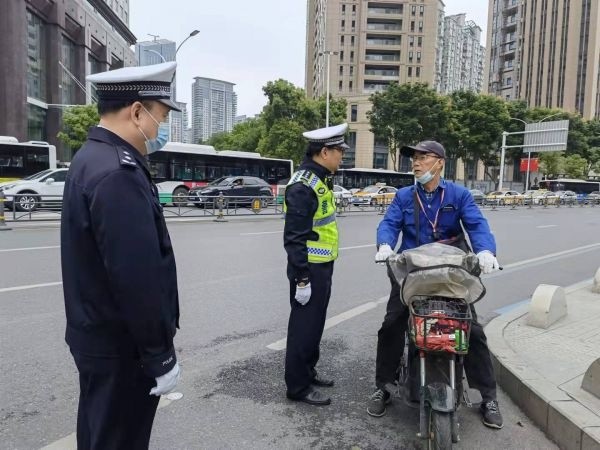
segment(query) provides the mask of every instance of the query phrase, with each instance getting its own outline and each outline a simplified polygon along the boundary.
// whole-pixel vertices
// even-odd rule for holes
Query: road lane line
[[[9,292],[22,290],[33,289],[37,288],[53,286],[62,285],[62,281],[58,282],[54,282],[38,284],[26,285],[22,286],[18,286],[6,288],[0,288],[0,294],[5,292]]]
[[[60,248],[60,246],[56,245],[58,246],[53,246],[33,247],[25,248],[5,249],[1,249],[0,252],[12,252],[25,251],[38,250],[53,249]]]
[[[375,244],[369,244],[365,245],[353,246],[346,247],[342,247],[338,249],[341,250],[348,250],[353,249],[366,248],[370,247],[374,249],[375,251],[376,247]]]
[[[368,302],[332,317],[326,320],[324,330],[326,330],[343,322],[362,314],[375,308],[380,304],[388,301],[388,295],[375,301]],[[287,337],[267,345],[267,348],[274,350],[282,350],[286,348]]]
[[[556,227],[559,225],[541,225],[539,226],[535,227],[539,229],[543,229]]]

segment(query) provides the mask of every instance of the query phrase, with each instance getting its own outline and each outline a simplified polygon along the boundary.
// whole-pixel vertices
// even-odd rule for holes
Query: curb
[[[525,304],[492,320],[485,328],[488,344],[496,374],[497,382],[511,398],[544,433],[562,449],[571,450],[600,450],[600,418],[534,369],[508,345],[504,338],[504,330],[513,322],[527,314],[529,305]],[[567,289],[567,293],[572,291],[579,284]]]

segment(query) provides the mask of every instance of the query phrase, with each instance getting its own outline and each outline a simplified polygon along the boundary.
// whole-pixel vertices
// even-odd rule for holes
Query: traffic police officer
[[[179,318],[178,292],[174,254],[155,186],[151,181],[146,155],[165,144],[168,136],[167,116],[170,110],[179,110],[170,99],[170,86],[176,64],[172,62],[142,67],[130,67],[88,76],[88,81],[96,84],[100,124],[90,129],[87,141],[73,158],[65,185],[61,226],[61,256],[66,315],[66,338],[79,373],[80,391],[77,426],[77,445],[79,449],[144,449],[148,447],[153,420],[160,396],[174,389],[180,374],[173,342]]]
[[[399,252],[424,244],[439,241],[467,249],[462,226],[464,226],[474,250],[477,254],[482,272],[487,273],[499,268],[495,255],[496,249],[495,239],[490,230],[488,223],[466,188],[444,180],[441,176],[446,156],[444,147],[436,141],[423,141],[414,146],[406,146],[401,149],[401,155],[412,158],[413,170],[417,184],[399,190],[377,230],[377,247],[376,262],[383,262],[393,254],[401,232],[403,234]],[[386,413],[386,404],[392,399],[385,387],[387,383],[394,383],[404,348],[408,316],[408,309],[401,300],[399,286],[390,275],[392,286],[383,323],[378,334],[376,365],[376,389],[369,401],[367,413],[378,418]],[[470,349],[464,364],[469,383],[480,391],[482,396],[481,412],[484,424],[493,428],[502,428],[502,419],[496,397],[496,382],[492,363],[483,328],[477,321],[474,308],[472,308],[473,319],[470,340]]]
[[[291,178],[286,188],[284,210],[285,208],[284,245],[288,257],[287,274],[289,280],[291,311],[289,320],[285,364],[285,379],[287,387],[287,397],[291,400],[304,402],[313,405],[328,405],[332,401],[329,397],[313,387],[332,387],[335,382],[317,375],[315,367],[319,359],[319,347],[324,327],[331,290],[334,262],[338,253],[338,232],[335,217],[335,203],[333,193],[332,175],[339,167],[344,152],[348,147],[343,140],[348,127],[347,123],[302,133],[309,141],[305,159]]]

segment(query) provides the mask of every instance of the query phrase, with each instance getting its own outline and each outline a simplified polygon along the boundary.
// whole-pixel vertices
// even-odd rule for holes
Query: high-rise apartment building
[[[439,0],[390,0],[368,1],[346,0],[307,0],[306,87],[307,95],[314,98],[325,95],[327,88],[327,69],[329,65],[329,86],[331,95],[335,97],[345,97],[348,102],[349,139],[351,148],[345,155],[344,166],[391,168],[387,145],[376,138],[370,131],[370,127],[366,114],[371,107],[369,97],[372,93],[384,90],[392,83],[425,82],[434,88],[440,85],[442,53],[440,32],[443,28],[443,2]]]
[[[177,105],[182,111],[171,111],[170,116],[171,132],[170,141],[175,142],[186,142],[186,131],[188,127],[188,120],[187,103],[175,101]]]
[[[446,94],[461,90],[468,90],[479,93],[482,89],[484,64],[485,58],[485,48],[481,44],[481,28],[472,21],[466,21],[466,13],[444,17],[443,38],[443,48],[440,92]]]
[[[175,61],[176,43],[173,41],[165,39],[156,39],[149,41],[143,41],[136,43],[135,50],[138,66],[143,66],[157,64],[166,61]]]
[[[233,89],[235,84],[230,82],[208,78],[199,77],[195,77],[195,81],[192,86],[192,127],[193,143],[208,140],[213,134],[221,132],[228,132],[232,130],[237,112],[237,96]]]
[[[593,0],[489,0],[488,33],[488,52],[484,82],[488,92],[506,99],[523,99],[532,107],[555,107],[579,113],[585,118],[600,117],[600,2]]]
[[[88,74],[135,65],[135,56],[129,47],[136,42],[136,38],[128,28],[129,0],[2,0],[0,11],[0,27],[2,31],[3,43],[0,48],[0,135],[13,136],[22,141],[29,140],[47,141],[57,146],[60,161],[69,161],[75,149],[66,149],[56,137],[62,126],[62,112],[65,105],[89,104],[94,93],[91,84],[84,82]]]

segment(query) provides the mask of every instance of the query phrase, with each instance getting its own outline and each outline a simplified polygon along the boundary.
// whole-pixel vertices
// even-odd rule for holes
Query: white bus
[[[39,141],[19,142],[16,138],[8,136],[0,136],[0,182],[22,179],[48,169],[57,169],[56,149],[55,146]]]
[[[180,198],[175,203],[183,204],[187,203],[188,192],[192,188],[205,185],[219,178],[231,176],[254,176],[262,179],[271,185],[273,192],[280,192],[277,186],[285,185],[293,173],[293,162],[289,160],[263,157],[258,153],[228,150],[216,151],[213,146],[168,142],[164,148],[149,155],[149,165],[152,178],[159,190],[160,201],[165,204],[174,203],[174,198]]]

